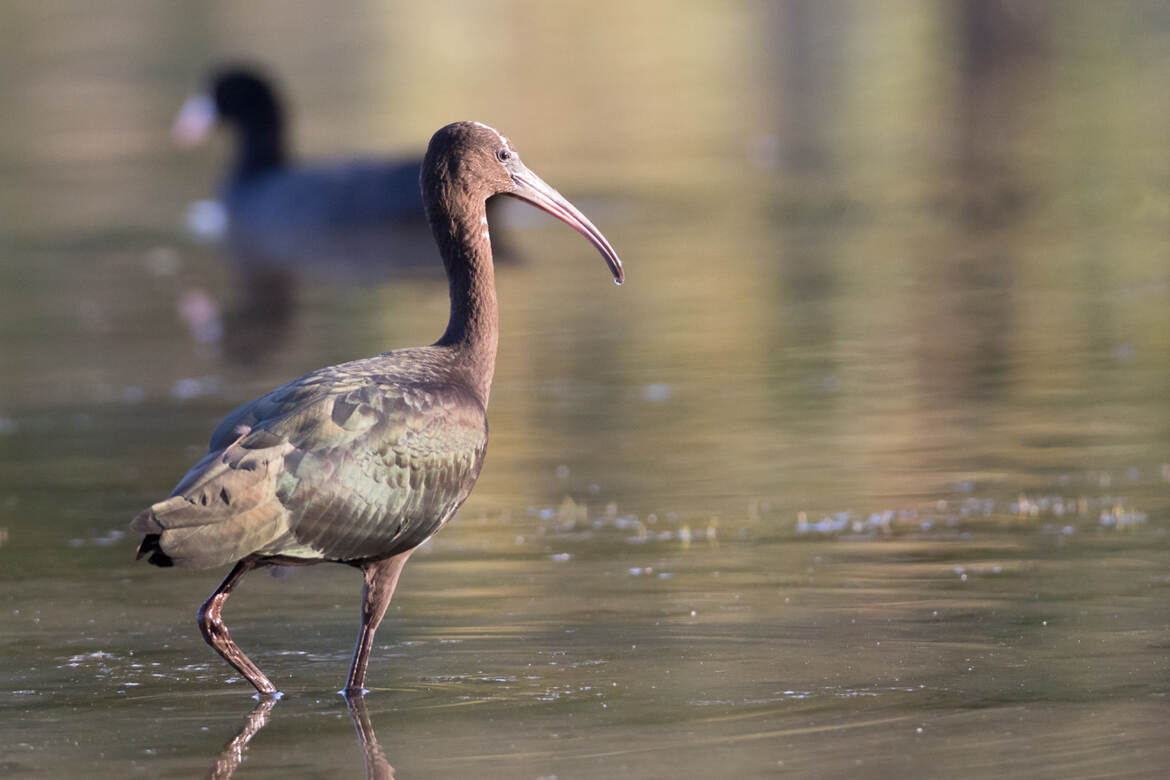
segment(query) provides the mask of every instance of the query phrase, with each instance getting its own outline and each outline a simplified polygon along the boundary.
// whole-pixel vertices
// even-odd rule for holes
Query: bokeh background
[[[396,770],[399,777],[1155,777],[1170,768],[1165,730],[1170,622],[1170,7],[1161,2],[958,0],[695,2],[88,3],[0,3],[0,710],[0,773],[15,777],[219,775],[328,777]],[[232,146],[226,133],[196,152],[176,149],[168,130],[177,107],[223,59],[258,61],[276,75],[292,109],[293,147],[304,158],[420,154],[434,129],[459,118],[486,121],[510,137],[531,167],[584,210],[623,255],[629,281],[615,289],[596,253],[571,230],[520,204],[506,207],[498,230],[514,253],[498,274],[502,326],[486,469],[456,522],[412,559],[374,650],[366,718],[351,718],[338,695],[358,624],[359,578],[340,566],[245,580],[225,614],[237,640],[289,695],[263,717],[249,719],[251,691],[200,641],[193,614],[223,572],[174,572],[134,564],[128,519],[169,492],[230,408],[313,368],[439,337],[448,300],[439,268],[357,285],[324,272],[293,280],[289,313],[276,324],[251,316],[233,259],[183,226],[189,203],[214,196]]]

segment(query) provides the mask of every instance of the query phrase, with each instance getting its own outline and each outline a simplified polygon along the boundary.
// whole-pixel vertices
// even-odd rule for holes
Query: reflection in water
[[[214,765],[208,773],[208,777],[214,780],[223,780],[231,777],[244,760],[248,743],[268,723],[272,709],[280,699],[276,696],[262,697],[258,704],[247,716],[243,725],[233,738],[222,749]]]
[[[213,780],[225,780],[231,777],[244,761],[248,744],[255,735],[268,724],[273,709],[281,696],[265,696],[247,716],[241,728],[223,748],[207,776]],[[366,780],[393,780],[395,773],[379,743],[371,721],[366,703],[363,696],[346,696],[347,710],[352,720],[363,757]]]
[[[212,295],[202,287],[186,287],[180,291],[176,307],[179,318],[186,326],[192,340],[198,345],[210,347],[217,352],[221,349],[228,359],[241,364],[257,364],[282,345],[288,337],[295,313],[296,277],[286,269],[239,265],[240,298],[226,315]]]
[[[296,280],[293,272],[278,266],[266,267],[262,264],[254,264],[238,261],[238,255],[228,253],[239,271],[241,298],[225,319],[223,330],[223,345],[226,356],[233,361],[246,364],[259,360],[282,344],[287,337],[294,317]]]
[[[843,24],[841,5],[814,0],[792,0],[774,7],[775,23],[783,44],[773,48],[771,54],[779,60],[773,64],[778,72],[776,80],[782,98],[777,103],[779,136],[778,163],[788,177],[802,173],[823,173],[831,164],[830,140],[826,129],[835,124],[833,96],[839,91],[844,40],[832,32]]]
[[[353,722],[363,754],[367,780],[392,780],[394,776],[394,769],[388,762],[384,752],[380,746],[371,722],[364,696],[346,696],[348,710]]]
[[[784,43],[772,52],[778,89],[776,125],[779,129],[776,164],[786,181],[808,182],[808,187],[799,187],[799,197],[785,196],[773,207],[777,221],[811,222],[826,228],[823,239],[811,242],[799,231],[781,233],[774,251],[776,267],[775,297],[783,302],[775,314],[773,350],[792,350],[789,364],[804,381],[774,384],[775,408],[831,403],[840,368],[831,348],[840,330],[837,310],[824,304],[837,296],[842,286],[839,251],[832,227],[848,217],[843,198],[835,193],[843,176],[830,141],[829,129],[841,122],[838,96],[843,65],[847,55],[845,38],[832,32],[844,24],[840,5],[811,0],[796,0],[775,7],[775,23]],[[814,192],[827,193],[820,201],[808,195]]]
[[[1017,271],[1029,221],[1034,215],[1037,200],[1019,140],[1039,136],[1034,108],[1047,62],[1048,18],[1045,3],[1020,4],[999,1],[965,0],[951,19],[960,45],[954,112],[947,123],[956,192],[939,200],[950,205],[940,215],[951,228],[950,239],[919,273],[924,282],[923,305],[918,312],[918,373],[926,403],[935,406],[963,401],[967,413],[1003,393],[1008,374]]]

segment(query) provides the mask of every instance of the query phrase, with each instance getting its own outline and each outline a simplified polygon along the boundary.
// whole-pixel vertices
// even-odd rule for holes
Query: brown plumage
[[[582,214],[523,165],[509,142],[489,126],[465,122],[445,126],[433,136],[423,163],[421,183],[429,221],[450,281],[451,313],[445,334],[432,346],[397,350],[312,372],[230,412],[213,433],[208,452],[179,483],[170,497],[147,508],[132,521],[131,528],[144,536],[138,551],[156,565],[206,568],[235,562],[235,567],[198,612],[202,636],[264,695],[277,689],[232,641],[219,615],[232,588],[250,569],[271,564],[347,563],[364,571],[362,626],[345,692],[360,695],[373,636],[393,594],[399,574],[410,553],[450,519],[469,494],[481,469],[487,441],[486,413],[497,345],[498,319],[490,243],[486,229],[485,200],[498,193],[524,199],[573,226],[600,250],[618,283],[624,279],[620,261],[609,243]]]

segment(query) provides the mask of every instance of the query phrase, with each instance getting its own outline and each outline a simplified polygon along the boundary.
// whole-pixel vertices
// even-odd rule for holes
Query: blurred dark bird
[[[524,166],[510,142],[489,126],[464,121],[441,128],[432,138],[423,162],[421,184],[428,220],[449,280],[451,307],[447,329],[434,345],[397,350],[312,372],[230,412],[212,434],[208,453],[188,472],[168,498],[139,513],[130,526],[144,536],[137,552],[155,565],[206,568],[235,562],[234,568],[197,613],[203,638],[264,695],[278,690],[231,639],[220,617],[223,606],[232,589],[249,570],[272,564],[346,563],[361,569],[365,576],[361,629],[344,693],[361,694],[374,636],[408,556],[451,518],[470,492],[480,471],[487,441],[486,413],[497,347],[498,314],[485,200],[498,193],[525,200],[577,229],[602,253],[616,282],[623,282],[623,267],[609,242],[572,204]]]
[[[202,238],[222,239],[245,277],[245,289],[251,301],[257,280],[265,285],[273,280],[273,272],[359,281],[385,277],[403,270],[437,269],[418,185],[421,162],[418,158],[387,159],[361,158],[295,164],[290,156],[284,106],[270,79],[255,67],[238,65],[221,68],[211,75],[206,92],[187,99],[172,127],[176,140],[187,147],[202,142],[218,123],[230,128],[235,134],[235,157],[222,187],[219,201],[198,203],[188,214],[189,227]]]

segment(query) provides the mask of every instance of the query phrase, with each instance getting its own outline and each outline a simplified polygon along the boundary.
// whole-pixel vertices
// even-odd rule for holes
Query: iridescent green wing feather
[[[416,546],[442,527],[467,496],[481,467],[486,441],[485,409],[469,391],[425,373],[413,370],[404,380],[392,361],[373,359],[321,370],[288,384],[230,413],[213,434],[209,453],[182,479],[170,498],[147,509],[132,523],[135,531],[161,535],[160,546],[178,565],[201,567],[220,565],[255,553],[318,560],[356,560],[386,557]]]

